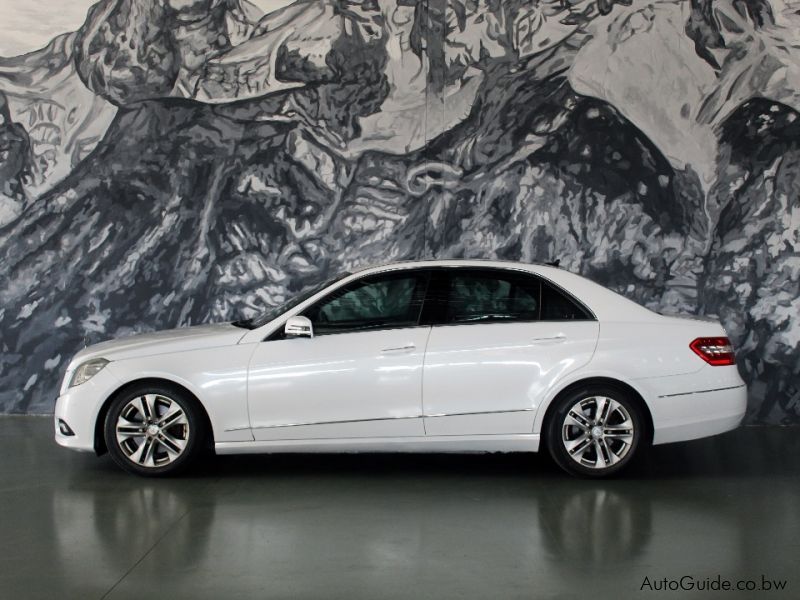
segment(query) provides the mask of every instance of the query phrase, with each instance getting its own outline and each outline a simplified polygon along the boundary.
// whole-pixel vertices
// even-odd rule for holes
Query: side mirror
[[[284,332],[287,337],[308,337],[313,338],[313,329],[312,322],[307,317],[301,316],[292,316],[285,322]]]

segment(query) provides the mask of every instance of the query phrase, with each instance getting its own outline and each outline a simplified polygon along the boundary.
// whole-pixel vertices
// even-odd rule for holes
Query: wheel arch
[[[199,411],[201,417],[204,421],[207,437],[206,444],[213,449],[214,439],[214,433],[210,418],[206,409],[195,393],[185,386],[173,380],[161,377],[144,377],[125,382],[118,387],[105,399],[100,408],[94,426],[94,446],[95,452],[98,456],[107,452],[104,434],[104,427],[106,416],[113,401],[119,396],[140,385],[158,385],[174,389],[184,394],[194,402]]]
[[[538,411],[534,429],[540,433],[540,447],[544,447],[546,443],[547,427],[546,425],[551,417],[560,398],[582,387],[600,385],[614,387],[627,394],[637,403],[645,419],[646,435],[643,440],[648,446],[652,443],[654,431],[654,424],[651,411],[641,391],[629,383],[612,376],[589,376],[568,383],[555,392],[547,404],[544,411]],[[540,419],[538,415],[542,415]]]

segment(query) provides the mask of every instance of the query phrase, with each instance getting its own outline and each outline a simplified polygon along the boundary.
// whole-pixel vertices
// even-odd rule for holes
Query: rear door
[[[505,269],[454,267],[440,270],[432,280],[426,302],[426,318],[433,326],[428,342],[423,371],[423,403],[426,435],[532,434],[535,411],[545,391],[556,381],[589,361],[596,345],[599,328],[591,313],[562,290],[530,273]]]

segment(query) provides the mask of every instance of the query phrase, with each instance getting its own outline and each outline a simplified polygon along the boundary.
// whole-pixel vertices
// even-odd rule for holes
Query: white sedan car
[[[538,451],[543,444],[561,467],[577,475],[604,476],[621,470],[641,447],[709,436],[737,428],[746,410],[746,387],[737,370],[732,346],[719,322],[693,317],[661,316],[585,278],[551,266],[481,261],[424,261],[381,266],[339,276],[256,318],[232,323],[192,327],[104,342],[81,350],[69,364],[55,409],[55,440],[65,448],[109,454],[123,468],[139,475],[163,475],[178,472],[207,447],[221,454],[288,452],[453,452]]]

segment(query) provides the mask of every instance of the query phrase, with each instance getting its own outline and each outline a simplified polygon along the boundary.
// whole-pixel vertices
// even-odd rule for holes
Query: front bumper
[[[110,368],[106,366],[89,381],[78,386],[66,389],[64,393],[60,395],[56,401],[54,416],[55,441],[61,446],[82,452],[95,452],[95,424],[104,402],[122,383],[113,375]],[[75,435],[66,435],[59,429],[59,420],[63,420]]]

